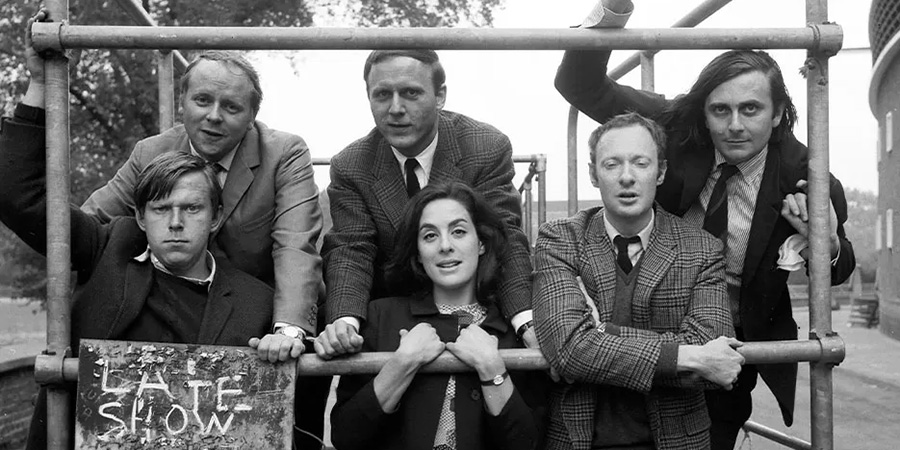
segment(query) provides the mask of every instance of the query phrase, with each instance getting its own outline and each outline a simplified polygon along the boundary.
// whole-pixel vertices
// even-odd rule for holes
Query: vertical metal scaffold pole
[[[46,145],[47,223],[47,341],[49,354],[65,356],[70,352],[70,311],[69,306],[70,284],[70,259],[69,168],[69,104],[68,99],[69,83],[67,58],[61,54],[56,54],[45,62]],[[69,418],[72,413],[69,407],[69,395],[63,387],[50,385],[47,390],[48,413],[47,422],[47,436],[48,450],[63,450],[71,447],[72,431],[69,427]],[[68,0],[48,0],[46,4],[51,19],[56,22],[68,20]]]
[[[157,72],[158,80],[159,124],[159,131],[160,133],[174,126],[175,112],[174,85],[174,54],[170,51],[159,51],[157,56],[158,58],[158,68]]]
[[[653,54],[649,54],[643,51],[640,55],[641,79],[641,89],[646,91],[655,92],[655,58]]]
[[[830,218],[829,147],[828,58],[832,56],[821,52],[809,51],[807,59],[808,116],[809,176],[808,203],[811,257],[810,264],[810,295],[809,299],[810,339],[820,339],[833,335],[831,312]],[[832,363],[810,363],[811,424],[811,443],[813,449],[833,450],[833,394]],[[827,0],[807,0],[807,23],[813,26],[827,22]]]
[[[568,186],[567,216],[574,216],[578,210],[578,167],[577,163],[578,159],[577,150],[578,146],[577,141],[577,127],[579,111],[574,106],[570,106],[569,110],[567,126],[567,164]]]

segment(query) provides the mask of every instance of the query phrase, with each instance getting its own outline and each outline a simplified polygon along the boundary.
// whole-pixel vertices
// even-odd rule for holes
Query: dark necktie
[[[217,162],[216,163],[208,162],[207,165],[211,167],[216,177],[217,181],[219,181],[220,187],[223,187],[224,181],[222,178],[227,178],[227,173],[225,177],[223,177],[222,174],[227,172],[223,166]]]
[[[727,180],[736,174],[738,170],[736,166],[728,163],[720,163],[721,173],[714,187],[706,209],[703,228],[710,233],[724,242],[726,237],[728,218],[728,207]]]
[[[406,173],[406,184],[408,197],[411,198],[417,194],[421,190],[418,179],[415,173],[415,169],[420,166],[418,162],[415,158],[408,158],[404,165]]]
[[[614,238],[614,243],[617,249],[617,263],[627,275],[633,268],[629,255],[628,249],[628,245],[634,243],[640,243],[640,239],[638,236],[626,237],[619,235]]]

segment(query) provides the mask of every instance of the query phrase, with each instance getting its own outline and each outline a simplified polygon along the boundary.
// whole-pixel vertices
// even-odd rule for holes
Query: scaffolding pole
[[[176,106],[174,96],[174,66],[173,62],[174,58],[173,52],[169,51],[159,51],[157,56],[158,60],[158,68],[157,73],[158,81],[159,127],[160,133],[174,126]]]
[[[80,48],[158,49],[279,50],[331,50],[417,48],[455,50],[497,50],[708,49],[757,48],[780,49],[839,50],[843,39],[841,27],[834,24],[822,24],[801,28],[717,29],[545,29],[437,28],[298,28],[276,27],[263,29],[236,27],[147,27],[125,26],[81,26],[56,23],[36,23],[33,28],[34,44],[37,50]]]
[[[70,176],[69,163],[69,83],[68,60],[62,53],[54,52],[52,56],[45,59],[46,161],[47,255],[47,355],[60,362],[70,354],[70,309],[69,305],[70,283],[70,222],[69,197]],[[47,385],[47,448],[51,450],[63,450],[71,447],[73,433],[69,426],[72,413],[70,409],[70,395],[63,385]],[[68,19],[68,0],[47,0],[46,4],[51,20],[63,21]]]
[[[821,340],[748,342],[735,350],[745,358],[746,364],[771,364],[821,361],[834,364],[843,361],[845,353],[844,343],[840,338],[834,337]],[[322,376],[356,374],[377,374],[391,357],[392,352],[365,352],[329,360],[323,360],[313,353],[300,356],[298,363],[298,376]],[[57,359],[47,356],[39,356],[35,362],[35,374],[47,383],[74,382],[78,380],[78,358],[66,358],[60,365]],[[546,370],[550,366],[539,349],[500,349],[500,354],[506,366],[511,370]],[[470,372],[475,370],[461,361],[449,352],[445,352],[432,362],[422,367],[422,373],[453,373]]]
[[[55,23],[37,23],[32,27],[36,50],[60,50],[75,48],[177,49],[184,48],[234,49],[343,49],[428,48],[470,50],[651,49],[807,48],[810,162],[809,167],[810,243],[811,340],[800,342],[748,343],[740,349],[750,364],[796,361],[811,361],[812,447],[818,449],[833,449],[832,366],[843,359],[843,343],[831,330],[830,304],[829,225],[827,58],[839,51],[843,36],[839,26],[827,23],[826,0],[807,0],[807,29],[782,28],[743,30],[644,29],[640,30],[427,29],[411,28],[385,29],[291,28],[167,28],[72,26],[59,22],[67,19],[67,0],[48,0],[48,8]],[[68,76],[67,60],[60,55],[46,61],[47,157],[48,351],[36,360],[35,377],[48,384],[48,449],[63,449],[71,446],[69,399],[64,390],[54,384],[77,375],[77,360],[70,358],[70,315],[68,299],[70,290],[69,171]],[[520,355],[504,354],[511,368],[546,368],[546,362],[537,350],[522,350]],[[445,354],[440,371],[454,371],[457,363]],[[358,357],[381,359],[385,355],[369,354]],[[308,354],[300,360],[321,362]],[[369,371],[379,364],[367,361]],[[334,373],[334,365],[320,369]]]
[[[810,339],[825,339],[833,336],[831,313],[830,214],[829,140],[828,58],[836,53],[821,49],[810,49],[807,56],[808,123],[809,171],[808,202],[809,218],[809,237],[811,252],[809,277],[810,281]],[[826,362],[810,363],[811,433],[812,448],[818,450],[830,450],[834,449],[833,430],[833,364]],[[807,0],[806,19],[811,28],[827,21],[827,0]]]
[[[647,54],[647,52],[640,53],[641,81],[641,89],[646,91],[653,92],[655,91],[655,62],[653,54]]]

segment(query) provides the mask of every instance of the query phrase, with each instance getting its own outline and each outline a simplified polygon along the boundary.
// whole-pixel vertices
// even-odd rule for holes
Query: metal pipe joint
[[[814,43],[813,47],[809,49],[810,53],[815,54],[820,54],[829,57],[835,56],[841,50],[843,43],[843,32],[842,28],[839,24],[831,22],[823,23],[812,23],[807,26],[812,29],[814,34]]]

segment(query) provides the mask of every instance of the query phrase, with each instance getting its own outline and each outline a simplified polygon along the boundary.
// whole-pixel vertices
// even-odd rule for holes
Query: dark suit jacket
[[[367,449],[431,449],[433,445],[449,376],[445,374],[418,374],[409,386],[397,411],[392,414],[384,414],[373,389],[373,376],[343,376],[337,391],[337,402],[332,413],[332,440],[338,450]],[[546,401],[547,376],[538,372],[512,372],[510,377],[517,388],[499,415],[494,418],[485,412],[477,373],[456,374],[456,416],[458,449],[533,449],[537,447],[541,434]],[[443,342],[454,342],[458,334],[458,322],[455,316],[441,315],[429,294],[411,297],[398,297],[375,300],[368,304],[368,319],[360,331],[364,337],[364,351],[396,351],[400,342],[399,329],[409,329],[422,322],[432,324]],[[515,333],[503,318],[498,309],[492,305],[481,327],[499,339],[499,348],[522,347],[516,340]]]
[[[318,200],[318,190],[314,182],[310,153],[304,141],[298,136],[270,129],[258,120],[247,133],[237,150],[223,187],[223,203],[226,222],[214,237],[212,249],[228,258],[235,267],[256,277],[275,288],[273,321],[293,323],[313,334],[316,330],[317,301],[322,282],[321,261],[315,245],[323,225]],[[91,195],[82,207],[84,211],[97,214],[104,222],[118,216],[133,216],[133,191],[139,172],[157,156],[168,151],[190,152],[190,142],[182,124],[160,134],[138,142],[129,158],[109,182]]]
[[[675,361],[667,361],[662,357],[668,347],[691,344],[701,345],[722,335],[734,336],[724,278],[724,262],[721,242],[710,235],[657,208],[653,231],[641,260],[632,302],[632,327],[608,326],[605,333],[599,331],[576,278],[580,276],[602,322],[611,322],[615,303],[616,258],[603,221],[601,207],[581,211],[571,218],[547,223],[541,226],[535,249],[534,299],[535,328],[542,351],[561,377],[574,380],[574,384],[558,383],[551,397],[550,421],[547,438],[547,449],[590,449],[594,430],[594,412],[602,385],[621,387],[645,393],[647,412],[657,449],[696,449],[709,447],[709,421],[702,389],[708,386],[676,373]]]
[[[796,181],[808,178],[808,149],[793,137],[777,146],[770,143],[763,176],[757,198],[742,275],[740,315],[745,341],[797,340],[797,326],[793,319],[787,281],[789,272],[777,268],[778,249],[795,230],[780,214],[782,201],[787,194],[796,192]],[[583,112],[601,123],[614,115],[630,110],[655,119],[670,104],[665,98],[657,94],[622,86],[605,76],[609,51],[571,51],[566,54],[557,74],[556,87],[567,100]],[[668,169],[663,185],[657,190],[657,201],[667,210],[679,216],[684,215],[698,197],[714,165],[714,149],[697,147],[672,137],[671,129],[667,151]],[[792,424],[796,382],[797,364],[758,365],[758,370],[778,401],[786,424]],[[855,259],[852,245],[847,241],[843,225],[847,218],[847,204],[841,183],[831,175],[831,200],[838,218],[838,235],[841,247],[839,259],[831,270],[832,285],[839,284],[846,280],[855,268]]]
[[[147,250],[146,236],[132,217],[115,218],[108,225],[72,206],[71,211],[71,262],[78,275],[78,289],[72,307],[72,343],[75,354],[80,338],[118,339],[140,313],[152,286],[155,270],[150,261],[138,262],[132,259]],[[43,128],[3,119],[0,141],[0,220],[36,251],[46,254],[46,221],[45,158]],[[272,290],[267,285],[245,273],[231,267],[226,260],[217,257],[217,272],[211,285],[197,344],[245,346],[251,337],[263,335],[269,329],[272,312]],[[29,448],[45,448],[46,428],[41,416],[46,414],[46,402],[38,402],[29,439]]]
[[[327,190],[330,201],[333,228],[326,233],[322,252],[325,263],[328,322],[345,315],[366,319],[366,304],[371,299],[395,295],[384,286],[383,269],[393,250],[395,235],[401,223],[403,210],[408,200],[406,189],[399,165],[387,141],[375,128],[365,137],[351,144],[331,160],[331,183]],[[507,137],[493,127],[459,114],[444,111],[440,114],[437,146],[429,184],[451,181],[463,182],[481,194],[502,216],[506,226],[509,243],[502,265],[504,269],[500,286],[500,305],[507,318],[528,309],[531,296],[531,262],[527,240],[521,228],[521,212],[520,197],[512,182],[514,174],[511,145]]]

